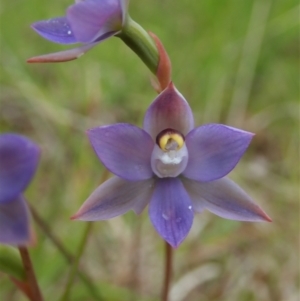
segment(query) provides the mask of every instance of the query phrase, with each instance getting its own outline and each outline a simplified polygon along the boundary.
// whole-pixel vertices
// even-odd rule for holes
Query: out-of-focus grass
[[[273,219],[273,223],[252,224],[227,221],[207,213],[196,215],[191,233],[176,252],[171,301],[255,301],[295,301],[299,295],[298,250],[299,218],[299,80],[298,2],[294,0],[264,0],[242,1],[238,0],[174,1],[134,1],[130,2],[130,13],[134,19],[159,36],[164,43],[173,63],[173,78],[176,85],[189,101],[194,112],[196,123],[219,122],[257,133],[248,152],[235,170],[230,176],[252,195]],[[28,136],[42,146],[42,157],[38,172],[26,193],[27,198],[45,220],[71,253],[76,251],[85,224],[69,220],[92,190],[98,185],[103,168],[93,152],[84,133],[89,127],[116,122],[130,122],[141,125],[143,115],[155,94],[149,83],[149,73],[136,56],[116,38],[110,39],[78,60],[63,64],[29,65],[24,61],[31,56],[60,50],[65,47],[47,42],[30,30],[29,25],[34,21],[62,15],[70,1],[15,0],[1,3],[1,75],[0,124],[1,132],[8,131],[18,132]],[[106,300],[158,300],[162,281],[163,259],[163,246],[144,212],[140,218],[131,213],[109,221],[96,223],[80,265],[93,279]],[[31,250],[39,281],[47,300],[57,300],[63,290],[70,267],[48,238],[36,227],[39,244]],[[25,300],[4,275],[0,273],[0,299],[12,301]],[[82,283],[77,278],[71,300],[92,300]]]

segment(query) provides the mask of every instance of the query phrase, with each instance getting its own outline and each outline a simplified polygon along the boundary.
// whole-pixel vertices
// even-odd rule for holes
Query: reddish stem
[[[163,288],[162,293],[162,301],[168,301],[169,290],[171,281],[172,273],[173,252],[173,250],[171,246],[166,242],[165,243],[165,275]]]
[[[32,301],[43,301],[43,298],[40,291],[36,278],[32,263],[29,254],[28,249],[22,246],[18,247],[21,257],[23,265],[25,270],[26,280],[30,289],[30,294],[32,298]]]
[[[159,84],[158,88],[157,85],[155,88],[159,94],[163,90],[168,86],[171,81],[171,62],[167,53],[162,43],[159,39],[154,33],[150,32],[149,33],[150,37],[151,36],[155,43],[159,54],[159,61],[156,73],[156,76],[159,83]]]

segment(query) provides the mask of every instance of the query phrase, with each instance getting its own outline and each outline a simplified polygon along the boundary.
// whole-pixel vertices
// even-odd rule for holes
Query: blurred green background
[[[206,212],[195,217],[193,227],[187,238],[175,253],[174,272],[170,301],[299,301],[299,72],[299,5],[297,0],[261,0],[143,1],[131,0],[130,15],[146,29],[156,33],[165,45],[173,64],[173,81],[192,106],[197,125],[210,122],[223,123],[257,133],[250,148],[230,177],[242,186],[273,219],[273,223],[243,223],[225,220]],[[29,201],[69,252],[75,254],[87,223],[71,222],[69,218],[99,184],[104,170],[89,144],[84,131],[91,127],[118,122],[128,122],[141,125],[144,112],[156,95],[150,84],[150,73],[138,58],[117,38],[109,39],[78,60],[61,64],[28,65],[25,60],[32,56],[61,50],[67,47],[46,41],[29,28],[30,24],[35,21],[63,15],[70,1],[18,0],[3,0],[1,4],[1,65],[0,132],[18,132],[29,137],[41,146],[42,154],[38,172],[25,194]],[[163,275],[164,245],[152,226],[146,211],[139,217],[131,212],[122,217],[94,224],[79,267],[92,279],[106,301],[159,301]],[[63,256],[38,225],[34,224],[39,243],[31,251],[39,282],[47,300],[58,300],[65,287],[70,267]],[[0,299],[4,301],[20,301],[27,300],[15,288],[6,275],[0,272]],[[79,301],[95,300],[80,279],[76,278],[70,300]]]

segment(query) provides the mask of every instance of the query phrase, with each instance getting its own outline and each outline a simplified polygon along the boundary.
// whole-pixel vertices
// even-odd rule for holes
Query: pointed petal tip
[[[174,85],[173,81],[170,81],[167,87],[171,89],[175,89],[175,85]]]
[[[85,133],[89,138],[89,136],[93,131],[94,129],[95,131],[95,128],[91,128],[86,130],[85,129]],[[98,127],[97,126],[97,128],[98,128]]]
[[[40,23],[41,25],[41,21],[37,21],[35,22],[31,24],[30,23],[30,28],[37,32],[39,35],[39,31],[38,28]]]
[[[270,216],[268,216],[263,210],[261,216],[264,220],[264,221],[269,222],[273,222],[273,221]]]
[[[25,61],[28,63],[33,63],[37,62],[36,59],[36,57],[32,57],[28,59]]]
[[[167,84],[167,85],[164,90],[172,90],[176,92],[177,93],[178,92],[175,85],[172,80]]]
[[[255,133],[251,132],[247,132],[251,139],[257,134]]]
[[[223,124],[208,123],[208,124],[203,125],[206,126],[221,126],[228,129],[233,130],[231,131],[235,132],[246,135],[246,136],[250,136],[250,139],[252,139],[252,137],[256,135],[255,133],[245,130],[240,129],[238,128]]]
[[[181,244],[185,238],[179,241],[171,241],[165,240],[165,242],[167,242],[174,250],[178,249]]]
[[[247,131],[243,131],[249,135],[250,141],[251,141],[256,134],[256,133],[251,132]]]
[[[79,216],[78,212],[76,213],[70,217],[70,220],[78,220]]]
[[[178,93],[178,91],[174,83],[172,82],[174,81],[170,81],[166,87],[165,90],[171,90],[176,93]]]
[[[271,218],[260,206],[256,205],[256,209],[255,212],[257,216],[258,217],[260,218],[252,221],[256,222],[254,221],[267,222],[272,222],[272,219]]]
[[[183,242],[184,242],[187,237],[189,233],[185,233],[187,234],[182,237],[178,239],[178,236],[177,238],[173,237],[174,238],[168,238],[164,237],[163,240],[171,246],[174,250],[178,249]]]

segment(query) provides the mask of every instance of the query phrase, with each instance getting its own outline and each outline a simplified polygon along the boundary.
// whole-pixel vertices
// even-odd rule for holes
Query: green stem
[[[172,273],[172,264],[173,250],[171,246],[166,242],[165,243],[165,275],[162,293],[162,301],[168,301],[168,298],[170,285]]]
[[[125,44],[135,52],[146,65],[150,70],[150,71],[156,75],[156,73],[159,61],[159,55],[155,44],[153,40],[149,35],[139,24],[134,21],[128,16],[125,24],[120,34],[116,35],[122,39]]]
[[[86,227],[81,241],[79,247],[78,251],[76,255],[75,260],[71,269],[67,282],[64,293],[61,298],[60,301],[68,301],[72,286],[76,276],[80,260],[81,257],[84,251],[88,237],[92,228],[92,223],[90,222],[88,222]]]
[[[35,209],[31,206],[30,207],[31,213],[35,221],[41,229],[57,248],[61,254],[62,254],[66,261],[70,264],[74,263],[75,259],[73,255],[68,251],[60,241],[52,232],[50,228],[47,224]],[[102,301],[103,299],[96,288],[93,284],[92,281],[89,276],[82,272],[83,271],[78,271],[78,275],[82,281],[86,286],[94,300]]]
[[[32,217],[36,223],[40,228],[53,243],[57,248],[59,251],[66,259],[69,263],[73,262],[73,255],[69,253],[58,239],[52,232],[50,228],[35,209],[33,206],[29,205]]]
[[[33,301],[43,301],[43,297],[40,291],[36,278],[33,266],[30,257],[28,250],[26,247],[20,247],[22,246],[18,247],[21,257],[25,272],[26,278],[26,282],[28,283],[30,290],[31,296]]]

